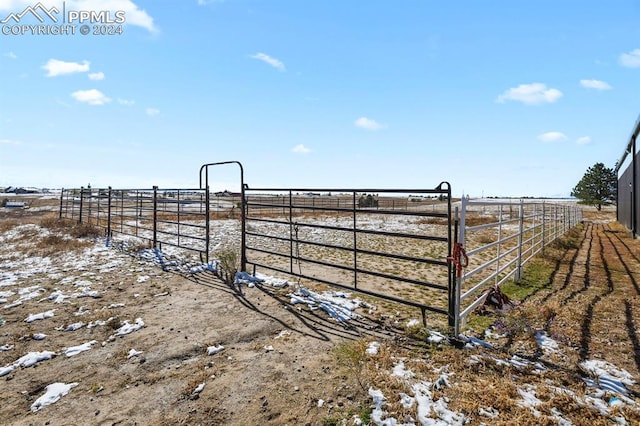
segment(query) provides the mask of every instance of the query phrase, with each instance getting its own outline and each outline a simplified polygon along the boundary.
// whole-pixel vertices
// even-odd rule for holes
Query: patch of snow
[[[71,324],[64,328],[62,328],[62,331],[70,332],[75,331],[83,327],[84,327],[85,323],[80,321],[81,322],[78,322]]]
[[[275,338],[275,339],[279,339],[284,337],[292,335],[290,334],[292,333],[288,330],[282,330]]]
[[[45,394],[39,397],[31,406],[31,411],[36,412],[58,401],[62,397],[66,395],[70,392],[72,388],[76,387],[79,383],[71,383],[67,384],[63,383],[54,383],[46,386]]]
[[[28,323],[30,323],[39,320],[43,320],[45,319],[54,317],[54,311],[56,310],[51,310],[49,311],[48,311],[36,314],[30,314],[24,321]]]
[[[403,393],[400,393],[400,402],[404,409],[410,409],[415,403],[415,398]]]
[[[404,363],[401,359],[398,364],[394,366],[392,373],[392,376],[398,377],[402,379],[409,379],[415,377],[415,375],[412,371],[405,369]]]
[[[375,341],[371,342],[370,342],[367,349],[366,348],[366,353],[369,355],[377,355],[380,347],[380,343]]]
[[[139,330],[144,327],[145,324],[141,318],[137,318],[134,323],[130,323],[125,320],[120,328],[116,330],[116,333],[112,337],[123,336],[132,333]]]
[[[67,348],[64,352],[67,357],[71,357],[83,352],[92,349],[90,348],[98,342],[94,340],[93,341],[87,342],[81,345],[76,346]]]
[[[368,394],[372,399],[373,405],[371,415],[371,420],[377,425],[384,425],[389,424],[388,422],[383,420],[383,416],[387,414],[382,408],[386,400],[381,390],[376,390],[372,388],[369,388]]]
[[[116,304],[111,304],[106,308],[108,309],[112,309],[125,307],[125,304],[123,303],[114,303]]]
[[[285,280],[286,279],[277,278],[272,276],[264,275],[260,273],[256,273],[256,278],[262,280],[262,283],[275,288],[282,288],[286,287],[290,285],[289,281]]]
[[[422,382],[413,385],[413,390],[415,394],[415,398],[418,405],[418,419],[422,425],[434,425],[441,426],[450,425],[461,426],[465,424],[465,419],[464,415],[448,409],[446,400],[443,397],[433,402],[433,396],[430,389],[431,385],[427,382]]]
[[[406,326],[407,328],[416,327],[420,325],[420,321],[416,319],[410,319],[412,320],[408,321]]]
[[[47,335],[42,333],[35,333],[37,334],[33,334],[32,338],[35,340],[39,340],[37,341],[44,340],[47,336]]]
[[[427,338],[428,342],[433,343],[440,343],[448,339],[446,336],[438,332],[431,330],[429,330],[429,337]]]
[[[558,343],[553,339],[549,337],[544,331],[536,331],[536,339],[538,346],[542,349],[544,353],[556,353],[559,349]]]
[[[224,350],[224,346],[220,345],[216,346],[211,346],[207,348],[207,354],[209,355],[213,355],[218,353]]]
[[[352,311],[361,306],[367,306],[363,302],[358,299],[350,299],[350,294],[342,292],[328,291],[319,294],[304,288],[300,288],[294,293],[290,294],[292,304],[305,303],[312,309],[321,309],[328,313],[333,318],[340,322],[345,322],[357,315]]]
[[[28,368],[32,366],[41,361],[49,360],[55,356],[56,356],[56,352],[45,351],[43,352],[30,352],[20,358],[12,363],[0,369],[0,377],[8,374],[20,367]]]
[[[192,391],[191,396],[194,397],[200,394],[203,390],[205,386],[205,382],[201,383]]]
[[[536,417],[540,417],[541,414],[535,407],[539,406],[543,402],[535,396],[535,386],[530,385],[526,385],[526,390],[519,387],[517,389],[518,392],[523,399],[522,401],[518,401],[518,405],[522,407],[528,407]]]
[[[485,341],[472,336],[469,337],[462,335],[460,337],[462,340],[466,342],[465,347],[465,348],[470,349],[474,348],[475,347],[482,347],[490,349],[491,349],[495,348],[491,344]]]
[[[497,418],[499,415],[499,411],[492,407],[484,408],[480,407],[478,411],[478,414],[485,417],[492,418],[490,419]]]
[[[111,317],[109,319],[105,320],[98,320],[91,322],[88,323],[87,326],[88,329],[94,328],[99,326],[103,326],[107,324],[113,320],[115,318]]]
[[[150,279],[150,276],[147,275],[137,276],[137,283],[143,283]]]
[[[142,354],[143,353],[142,351],[138,351],[134,349],[132,349],[128,352],[127,359],[133,358],[131,357],[136,357]]]
[[[591,384],[586,380],[589,385],[595,387],[599,387],[603,389],[627,395],[629,390],[624,386],[633,386],[635,382],[632,375],[628,371],[621,369],[610,363],[600,360],[588,360],[581,363],[580,366],[583,370],[596,377],[596,382]]]
[[[2,352],[9,351],[14,349],[14,346],[12,345],[2,345],[4,346],[0,346],[0,352]]]

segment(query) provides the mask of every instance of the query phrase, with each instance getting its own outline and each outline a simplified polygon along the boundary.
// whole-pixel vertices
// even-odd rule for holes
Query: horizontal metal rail
[[[450,187],[446,183],[435,189],[428,190],[370,189],[245,188],[245,214],[246,226],[244,230],[247,265],[281,272],[299,279],[307,279],[420,308],[423,313],[427,311],[452,316],[448,297],[452,280],[450,263],[446,260],[450,256],[453,240]],[[426,194],[437,197],[439,201],[426,202],[408,201],[409,195]],[[426,292],[418,297],[419,289]],[[405,284],[407,289],[397,289]],[[401,208],[388,208],[395,205]]]
[[[459,240],[463,245],[469,258],[469,264],[458,279],[456,301],[457,322],[455,328],[457,333],[465,323],[469,314],[484,303],[489,286],[498,287],[511,279],[518,280],[522,277],[523,266],[542,252],[544,248],[580,222],[582,218],[582,210],[574,203],[562,203],[542,201],[526,202],[520,199],[518,203],[509,202],[470,200],[464,197],[461,202]],[[475,222],[467,227],[466,222]]]

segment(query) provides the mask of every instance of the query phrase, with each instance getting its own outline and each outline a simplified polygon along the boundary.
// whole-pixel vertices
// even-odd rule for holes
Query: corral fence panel
[[[452,270],[449,259],[454,241],[451,189],[446,181],[434,189],[318,189],[292,188],[245,188],[245,257],[248,268],[271,270],[302,279],[307,279],[419,308],[422,312],[424,322],[426,311],[447,316],[453,326]]]
[[[510,280],[518,281],[522,275],[523,265],[543,251],[545,247],[563,235],[582,220],[582,210],[574,203],[559,203],[543,201],[502,201],[470,200],[464,197],[461,201],[459,221],[459,241],[466,252],[468,264],[458,275],[456,302],[457,321],[455,326],[457,335],[460,326],[464,325],[469,314],[484,302],[491,287],[497,287]]]
[[[59,217],[70,219],[104,228],[106,236],[110,238],[115,234],[139,238],[147,241],[150,247],[159,248],[170,246],[198,253],[202,261],[208,262],[211,242],[209,230],[211,218],[234,216],[234,210],[240,210],[240,200],[233,197],[213,195],[202,189],[137,189],[89,188],[63,189],[61,193]]]
[[[491,288],[498,287],[509,279],[519,280],[524,264],[581,220],[581,211],[575,204],[529,201],[470,200],[452,201],[450,184],[444,182],[432,189],[350,189],[252,188],[245,184],[243,167],[238,161],[204,164],[200,170],[200,187],[193,189],[128,189],[96,188],[62,189],[58,216],[101,227],[109,239],[116,234],[147,240],[147,247],[160,248],[170,246],[194,252],[207,262],[229,248],[239,256],[240,270],[253,272],[272,271],[299,279],[309,280],[421,309],[424,322],[428,313],[438,315],[458,335],[469,314],[482,304]],[[239,165],[241,192],[211,193],[209,183],[210,166]]]

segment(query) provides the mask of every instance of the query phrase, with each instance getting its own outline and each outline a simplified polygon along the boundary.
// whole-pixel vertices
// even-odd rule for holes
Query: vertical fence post
[[[293,207],[292,192],[290,189],[289,194],[289,216],[290,238],[290,273],[293,274],[293,270],[294,242],[293,234],[294,232],[293,215]],[[282,197],[283,203],[283,211],[284,209],[284,204],[285,196]],[[297,259],[298,264],[300,264],[300,259]],[[296,243],[297,245],[297,240]]]
[[[542,207],[542,223],[541,221],[542,229],[542,245],[541,250],[542,248],[542,253],[544,256],[544,251],[546,244],[546,239],[545,241],[546,233],[546,205],[544,201],[543,200]]]
[[[497,250],[496,257],[496,263],[495,284],[497,285],[499,281],[500,270],[501,262],[500,262],[502,254],[502,245],[503,241],[502,236],[503,221],[504,219],[503,204],[499,204],[498,221],[498,242],[496,250]],[[511,201],[509,204],[511,210]]]
[[[153,248],[157,248],[157,223],[158,219],[157,214],[157,192],[158,186],[153,186]]]
[[[241,236],[241,271],[246,271],[247,256],[246,249],[246,218],[248,211],[249,203],[246,194],[246,188],[244,182],[244,178],[243,169],[240,164],[241,174],[241,225],[242,229]],[[254,269],[255,272],[255,266]]]
[[[450,261],[448,265],[449,271],[449,277],[450,287],[449,298],[449,326],[453,326],[454,330],[454,337],[460,335],[460,328],[461,284],[461,277],[458,277],[456,267],[453,268]],[[454,228],[453,239],[454,245],[458,243],[464,245],[464,234],[466,202],[466,197],[461,197],[461,208],[462,213],[461,216],[458,207],[455,208],[454,219]],[[451,257],[453,253],[449,253],[448,256]]]
[[[78,223],[82,223],[83,207],[83,201],[84,191],[84,187],[81,187],[80,192],[80,197],[79,216]]]
[[[205,191],[205,260],[208,266],[209,262],[210,238],[210,189],[207,181]],[[216,198],[217,202],[217,206],[220,206],[218,199]],[[200,210],[202,211],[202,206],[200,206]],[[202,195],[200,198],[202,199]]]
[[[64,193],[65,191],[63,187],[61,190],[60,202],[59,213],[59,219],[62,219],[63,205],[63,201]]]
[[[356,194],[355,190],[352,194],[353,218],[353,254],[354,288],[358,289],[357,288],[358,284],[357,279],[358,276],[357,271],[357,221],[356,198]]]
[[[90,186],[89,184],[87,188],[88,192],[88,197],[87,216],[86,214],[88,224],[91,224],[92,210],[92,206],[93,200],[91,184]]]
[[[518,230],[517,256],[516,275],[516,282],[520,281],[522,277],[522,247],[523,243],[524,221],[524,207],[523,202],[521,199],[520,201],[518,213],[519,217]]]
[[[110,185],[108,188],[108,201],[107,222],[107,239],[111,239],[112,235],[111,226],[111,212],[112,192],[112,188]]]

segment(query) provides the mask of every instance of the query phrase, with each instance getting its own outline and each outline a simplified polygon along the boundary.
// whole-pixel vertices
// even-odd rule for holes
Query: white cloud
[[[131,106],[135,104],[135,101],[131,100],[121,99],[123,98],[118,98],[118,103],[122,105]]]
[[[50,77],[69,74],[85,72],[89,71],[90,67],[90,63],[86,60],[81,63],[73,62],[67,62],[55,59],[50,59],[42,68],[48,72],[45,76]]]
[[[12,59],[17,59],[17,55],[13,52],[8,52],[4,54],[4,56],[9,58]]]
[[[522,84],[514,88],[509,89],[499,96],[495,101],[499,103],[503,103],[508,100],[517,101],[530,105],[546,103],[553,103],[563,96],[562,92],[560,90],[553,88],[547,88],[546,84],[540,83],[533,83],[529,84]]]
[[[299,144],[294,147],[293,147],[291,151],[295,153],[299,153],[303,154],[310,153],[311,151],[311,149],[302,144]]]
[[[146,110],[146,114],[151,117],[156,116],[160,114],[160,110],[153,108],[147,108]]]
[[[251,58],[260,60],[281,71],[285,71],[285,65],[279,60],[263,53],[258,53],[256,54],[251,56]]]
[[[579,137],[576,141],[577,144],[582,145],[588,144],[591,142],[591,138],[588,136],[582,136],[584,137]]]
[[[550,132],[544,133],[538,136],[538,140],[545,143],[554,142],[558,142],[563,141],[568,139],[566,135],[560,132],[554,131]]]
[[[600,90],[607,90],[612,89],[612,86],[608,84],[609,83],[603,81],[592,79],[582,79],[584,80],[580,80],[580,85],[586,88]]]
[[[628,53],[624,53],[620,55],[619,62],[622,66],[632,68],[640,68],[640,49],[636,49]]]
[[[97,73],[92,73],[88,74],[88,78],[95,81],[104,80],[105,78],[105,74],[102,72],[95,72]]]
[[[225,0],[197,0],[197,4],[201,6],[203,6],[214,3],[221,3]]]
[[[387,126],[385,126],[373,120],[366,117],[361,117],[354,121],[355,126],[361,128],[368,130],[379,130]]]
[[[157,32],[158,30],[154,23],[154,19],[143,9],[136,5],[133,1],[129,0],[65,0],[65,10],[92,11],[108,11],[112,12],[112,16],[117,11],[125,11],[125,16],[126,24],[142,27],[153,33]],[[0,11],[4,11],[16,13],[22,12],[26,7],[33,6],[39,1],[27,0],[0,0]],[[47,8],[56,7],[59,11],[63,11],[63,0],[39,0],[40,3]]]
[[[90,105],[103,105],[110,102],[112,100],[97,89],[91,89],[89,90],[80,90],[72,93],[71,96],[79,102],[86,103]]]
[[[22,142],[13,140],[5,139],[0,139],[0,144],[15,145],[22,145]]]

